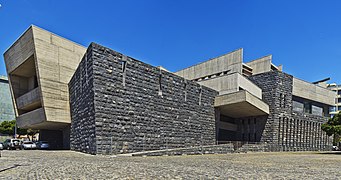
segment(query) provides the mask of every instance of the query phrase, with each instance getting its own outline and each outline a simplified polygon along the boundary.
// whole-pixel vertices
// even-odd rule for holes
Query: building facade
[[[282,66],[277,66],[272,63],[272,56],[267,56],[245,63],[243,61],[243,48],[224,55],[184,69],[174,73],[168,71],[161,67],[154,67],[112,50],[94,43],[87,48],[32,25],[4,54],[7,71],[14,101],[17,123],[20,128],[40,129],[40,139],[50,141],[53,148],[66,148],[92,154],[111,154],[190,147],[240,142],[241,146],[245,143],[256,143],[272,147],[272,151],[285,151],[326,150],[330,148],[332,141],[320,128],[321,124],[327,121],[329,114],[329,107],[335,104],[336,93],[326,88],[299,79],[282,71]]]
[[[151,150],[166,149],[215,144],[215,120],[214,99],[218,92],[211,89],[192,82],[156,67],[149,65],[92,42],[69,84],[71,111],[71,149],[96,154],[124,153]]]
[[[39,139],[49,141],[52,148],[58,149],[69,148],[70,125],[71,121],[69,103],[68,83],[79,63],[81,58],[84,54],[85,48],[75,43],[35,26],[30,26],[24,33],[4,54],[4,58],[8,75],[8,79],[11,87],[16,115],[17,127],[22,128],[40,129],[40,135]]]
[[[9,88],[8,78],[5,76],[0,76],[0,123],[3,121],[15,120],[15,116],[14,112],[13,105],[11,97],[10,86]]]
[[[333,116],[336,114],[338,114],[341,110],[341,85],[333,84],[329,84],[328,87],[328,89],[332,90],[332,91],[336,92],[335,102],[334,107],[333,105],[330,109],[330,115]]]
[[[283,151],[290,150],[325,150],[330,148],[331,144],[331,140],[321,129],[321,124],[328,120],[329,109],[328,108],[334,104],[335,93],[324,87],[304,81],[282,72],[282,66],[275,66],[272,62],[272,56],[266,56],[247,63],[243,63],[243,48],[224,55],[184,69],[177,72],[175,74],[216,90],[220,93],[215,99],[215,109],[219,113],[216,124],[217,134],[216,138],[219,143],[225,143],[233,141],[238,141],[248,143],[265,143],[271,145],[273,150]]]

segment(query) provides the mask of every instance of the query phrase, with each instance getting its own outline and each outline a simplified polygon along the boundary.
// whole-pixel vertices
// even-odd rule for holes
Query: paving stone
[[[0,159],[0,179],[339,179],[339,168],[341,165],[341,156],[338,154],[331,154],[314,152],[252,153],[242,153],[219,155],[203,155],[169,156],[137,157],[116,157],[84,154],[72,151],[60,151],[19,150],[15,151],[3,151],[3,155]]]

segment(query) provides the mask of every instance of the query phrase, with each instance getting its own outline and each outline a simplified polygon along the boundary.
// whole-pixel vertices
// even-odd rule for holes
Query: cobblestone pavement
[[[341,178],[340,174],[341,162],[341,154],[332,154],[311,152],[307,153],[258,153],[211,155],[173,156],[145,157],[131,157],[95,156],[69,151],[42,151],[36,150],[30,151],[2,151],[2,156],[0,159],[0,179],[337,179]]]

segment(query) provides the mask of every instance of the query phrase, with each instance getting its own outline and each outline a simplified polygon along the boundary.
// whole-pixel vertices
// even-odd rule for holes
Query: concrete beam
[[[220,109],[220,113],[227,116],[235,118],[254,116],[268,115],[269,113],[269,106],[264,102],[260,99],[250,93],[246,91],[238,91],[238,92],[222,95],[216,97],[215,100],[214,106]]]
[[[29,128],[36,124],[39,124],[44,122],[45,121],[46,121],[45,113],[43,108],[38,108],[38,109],[31,111],[27,113],[21,115],[16,118],[16,122],[18,127],[21,128]]]
[[[296,96],[310,100],[321,103],[333,106],[335,103],[336,92],[330,90],[308,82],[298,79],[294,77],[293,80],[293,95]]]
[[[220,96],[221,95],[227,94],[239,91],[240,88],[247,91],[260,99],[262,99],[262,90],[256,85],[244,76],[238,73],[234,73],[226,75],[220,76],[219,76],[209,79],[197,82],[202,85],[213,89],[219,92]]]
[[[237,72],[242,73],[242,67],[243,49],[239,49],[237,50],[229,53],[219,57],[214,58],[204,62],[184,69],[174,73],[186,79],[187,79],[191,80],[207,76],[212,75],[226,71],[233,72]]]

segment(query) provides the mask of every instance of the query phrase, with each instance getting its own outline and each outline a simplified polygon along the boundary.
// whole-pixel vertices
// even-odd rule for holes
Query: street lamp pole
[[[16,138],[17,132],[17,124],[15,119],[15,127],[14,138]]]

